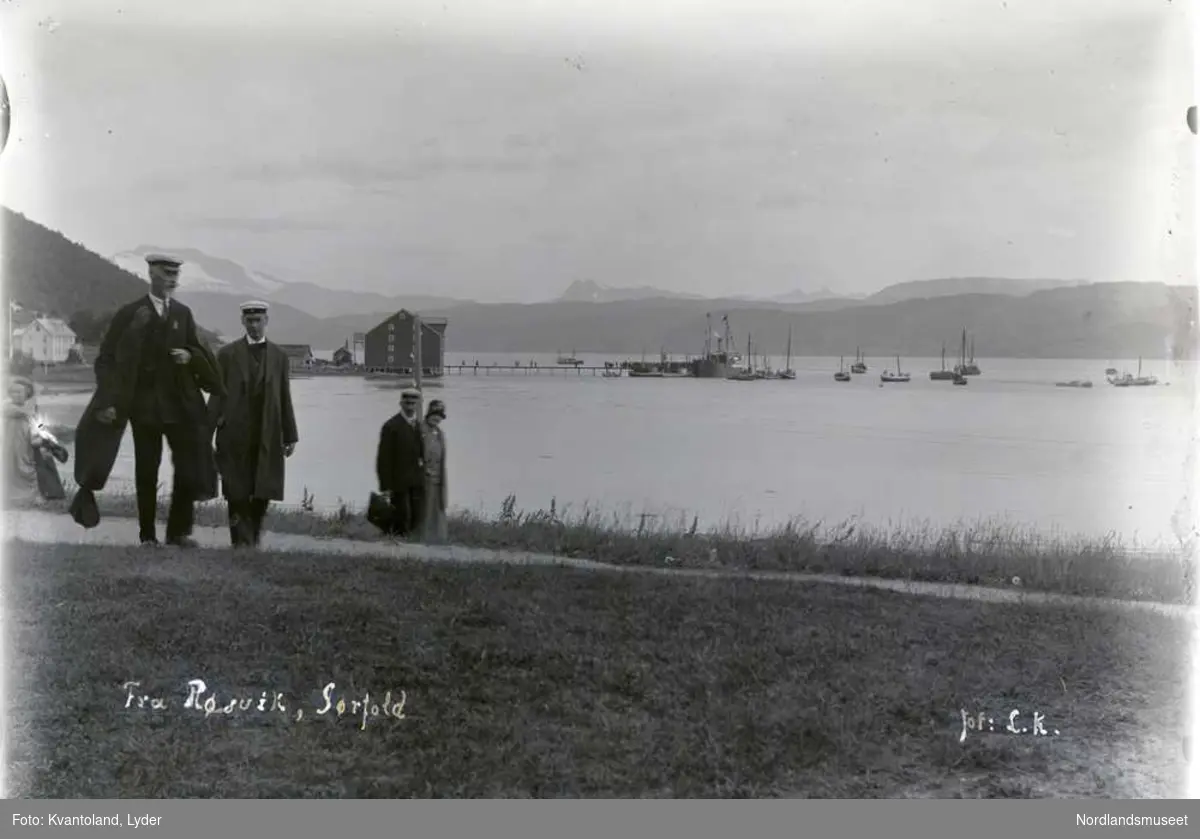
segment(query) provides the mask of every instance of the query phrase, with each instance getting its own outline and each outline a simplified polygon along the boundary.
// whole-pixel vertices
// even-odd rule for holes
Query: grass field
[[[291,554],[9,544],[5,608],[10,657],[10,780],[18,795],[41,797],[754,797],[1047,796],[1155,797],[1175,794],[1183,766],[1180,744],[1186,646],[1182,621],[1160,617],[935,600],[826,586],[588,573],[555,568],[453,567]],[[319,715],[322,686],[331,681],[351,695],[405,692],[404,718]],[[182,709],[189,679],[201,678],[221,699],[283,692],[288,712],[240,710],[231,715]],[[1024,726],[1043,713],[1047,736],[1003,734],[1003,716],[1019,707]],[[126,708],[128,680],[141,680],[140,694],[167,697],[167,709]],[[963,710],[994,715],[997,733],[961,735]]]
[[[941,530],[930,527],[914,527],[891,532],[854,523],[825,527],[799,522],[758,534],[734,527],[699,530],[695,521],[667,522],[560,509],[552,500],[549,510],[521,511],[514,496],[510,496],[496,515],[458,510],[449,515],[450,542],[464,546],[555,554],[626,565],[803,572],[1010,587],[1015,576],[1024,589],[1051,593],[1122,598],[1186,604],[1194,602],[1197,571],[1193,543],[1179,545],[1173,550],[1136,551],[1113,538],[1093,540],[1069,538],[1048,539],[1007,526],[983,524]],[[379,541],[382,535],[355,510],[345,507],[332,512],[274,505],[265,527],[278,532]],[[106,491],[98,496],[102,515],[135,516],[136,506],[132,495]],[[222,527],[227,523],[224,503],[219,501],[197,506],[197,524]],[[166,500],[162,499],[160,515],[165,522]]]

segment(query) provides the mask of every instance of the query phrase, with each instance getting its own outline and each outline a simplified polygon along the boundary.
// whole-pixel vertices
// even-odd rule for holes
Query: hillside
[[[1024,296],[1039,291],[1085,284],[1083,280],[1014,279],[983,277],[963,277],[910,281],[893,284],[864,298],[862,302],[868,305],[888,304],[910,300],[969,294]]]
[[[78,312],[110,313],[123,304],[147,292],[148,280],[124,270],[84,247],[6,207],[0,207],[0,274],[5,280],[3,294],[7,301],[15,302],[28,311],[38,311],[68,320]],[[197,313],[197,321],[209,342],[215,337],[204,329],[209,323]]]
[[[147,281],[118,267],[80,245],[3,206],[0,211],[4,232],[0,239],[0,268],[5,279],[4,296],[26,308],[66,318],[81,310],[111,310],[147,291]]]

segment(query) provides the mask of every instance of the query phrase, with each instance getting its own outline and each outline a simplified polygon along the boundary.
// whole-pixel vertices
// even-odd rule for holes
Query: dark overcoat
[[[148,329],[159,317],[148,297],[144,296],[117,310],[102,341],[95,364],[96,388],[76,428],[74,474],[78,486],[93,491],[103,490],[114,464],[134,405],[139,365]],[[176,348],[188,350],[192,360],[186,365],[172,365],[162,385],[181,408],[185,420],[205,427],[209,422],[202,390],[217,397],[222,386],[214,356],[198,334],[192,312],[186,305],[172,300],[167,313],[165,351]],[[199,460],[198,477],[202,486],[195,488],[199,501],[216,495],[216,470],[211,451],[211,431],[200,434],[200,445],[194,454]],[[117,416],[112,424],[99,423],[94,417],[97,413],[109,407],[115,408]]]
[[[380,490],[384,492],[406,491],[423,488],[425,479],[423,438],[419,427],[408,422],[401,413],[397,413],[382,426],[377,450],[376,471]]]
[[[285,446],[298,443],[298,433],[290,390],[289,358],[277,345],[267,341],[260,371],[263,393],[261,417],[252,417],[252,363],[247,341],[243,338],[221,348],[216,356],[225,395],[211,399],[208,407],[216,429],[216,463],[220,473],[222,493],[227,500],[243,501],[251,497],[267,500],[283,500],[285,485]]]

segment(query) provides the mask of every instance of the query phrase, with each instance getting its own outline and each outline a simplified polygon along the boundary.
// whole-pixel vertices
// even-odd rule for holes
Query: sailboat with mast
[[[865,374],[868,369],[861,351],[861,346],[856,349],[856,360],[851,366],[850,371],[854,374]]]
[[[851,381],[851,374],[844,369],[844,356],[839,359],[839,370],[834,375],[834,380],[838,382],[847,382]]]
[[[946,352],[945,344],[943,341],[941,353],[941,369],[937,371],[930,371],[930,379],[935,381],[946,380],[952,380],[955,375],[954,371],[947,369],[945,360]]]
[[[776,378],[783,380],[794,380],[796,377],[796,371],[791,367],[792,347],[792,327],[789,326],[786,354],[786,359],[785,368],[776,374]]]
[[[910,374],[902,372],[899,357],[897,354],[896,359],[897,362],[895,374],[885,369],[881,375],[881,383],[887,382],[894,383],[907,383],[911,381]]]
[[[1107,379],[1110,384],[1117,387],[1138,387],[1153,386],[1158,384],[1158,378],[1152,375],[1146,376],[1142,376],[1142,357],[1138,358],[1138,373],[1136,377],[1127,372],[1120,375],[1108,375]]]
[[[966,371],[968,368],[966,354],[966,331],[964,328],[962,336],[962,343],[960,351],[960,361],[955,367],[952,378],[952,384],[958,386],[965,386],[968,382]]]
[[[964,347],[962,360],[960,364],[956,366],[955,371],[963,376],[974,376],[981,375],[981,370],[975,362],[975,349],[974,338],[972,337],[970,343],[970,354],[968,360],[965,347],[966,345],[966,331],[964,327],[963,334]]]

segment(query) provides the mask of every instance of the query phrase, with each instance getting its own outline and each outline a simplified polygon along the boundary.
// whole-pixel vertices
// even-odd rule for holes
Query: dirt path
[[[280,533],[265,533],[262,549],[340,556],[383,557],[410,561],[557,566],[600,572],[649,574],[714,579],[750,579],[794,583],[824,584],[884,590],[910,595],[996,603],[1018,603],[1023,605],[1141,611],[1178,617],[1200,618],[1200,609],[1181,605],[1041,593],[1022,590],[875,578],[801,573],[743,571],[701,568],[628,566],[543,554],[453,546],[431,546],[386,542],[370,542]],[[89,545],[133,544],[136,540],[136,525],[131,518],[105,518],[96,529],[84,530],[64,514],[36,511],[4,512],[4,539],[29,542]],[[228,530],[211,527],[197,527],[193,535],[202,548],[219,548],[229,546]]]

